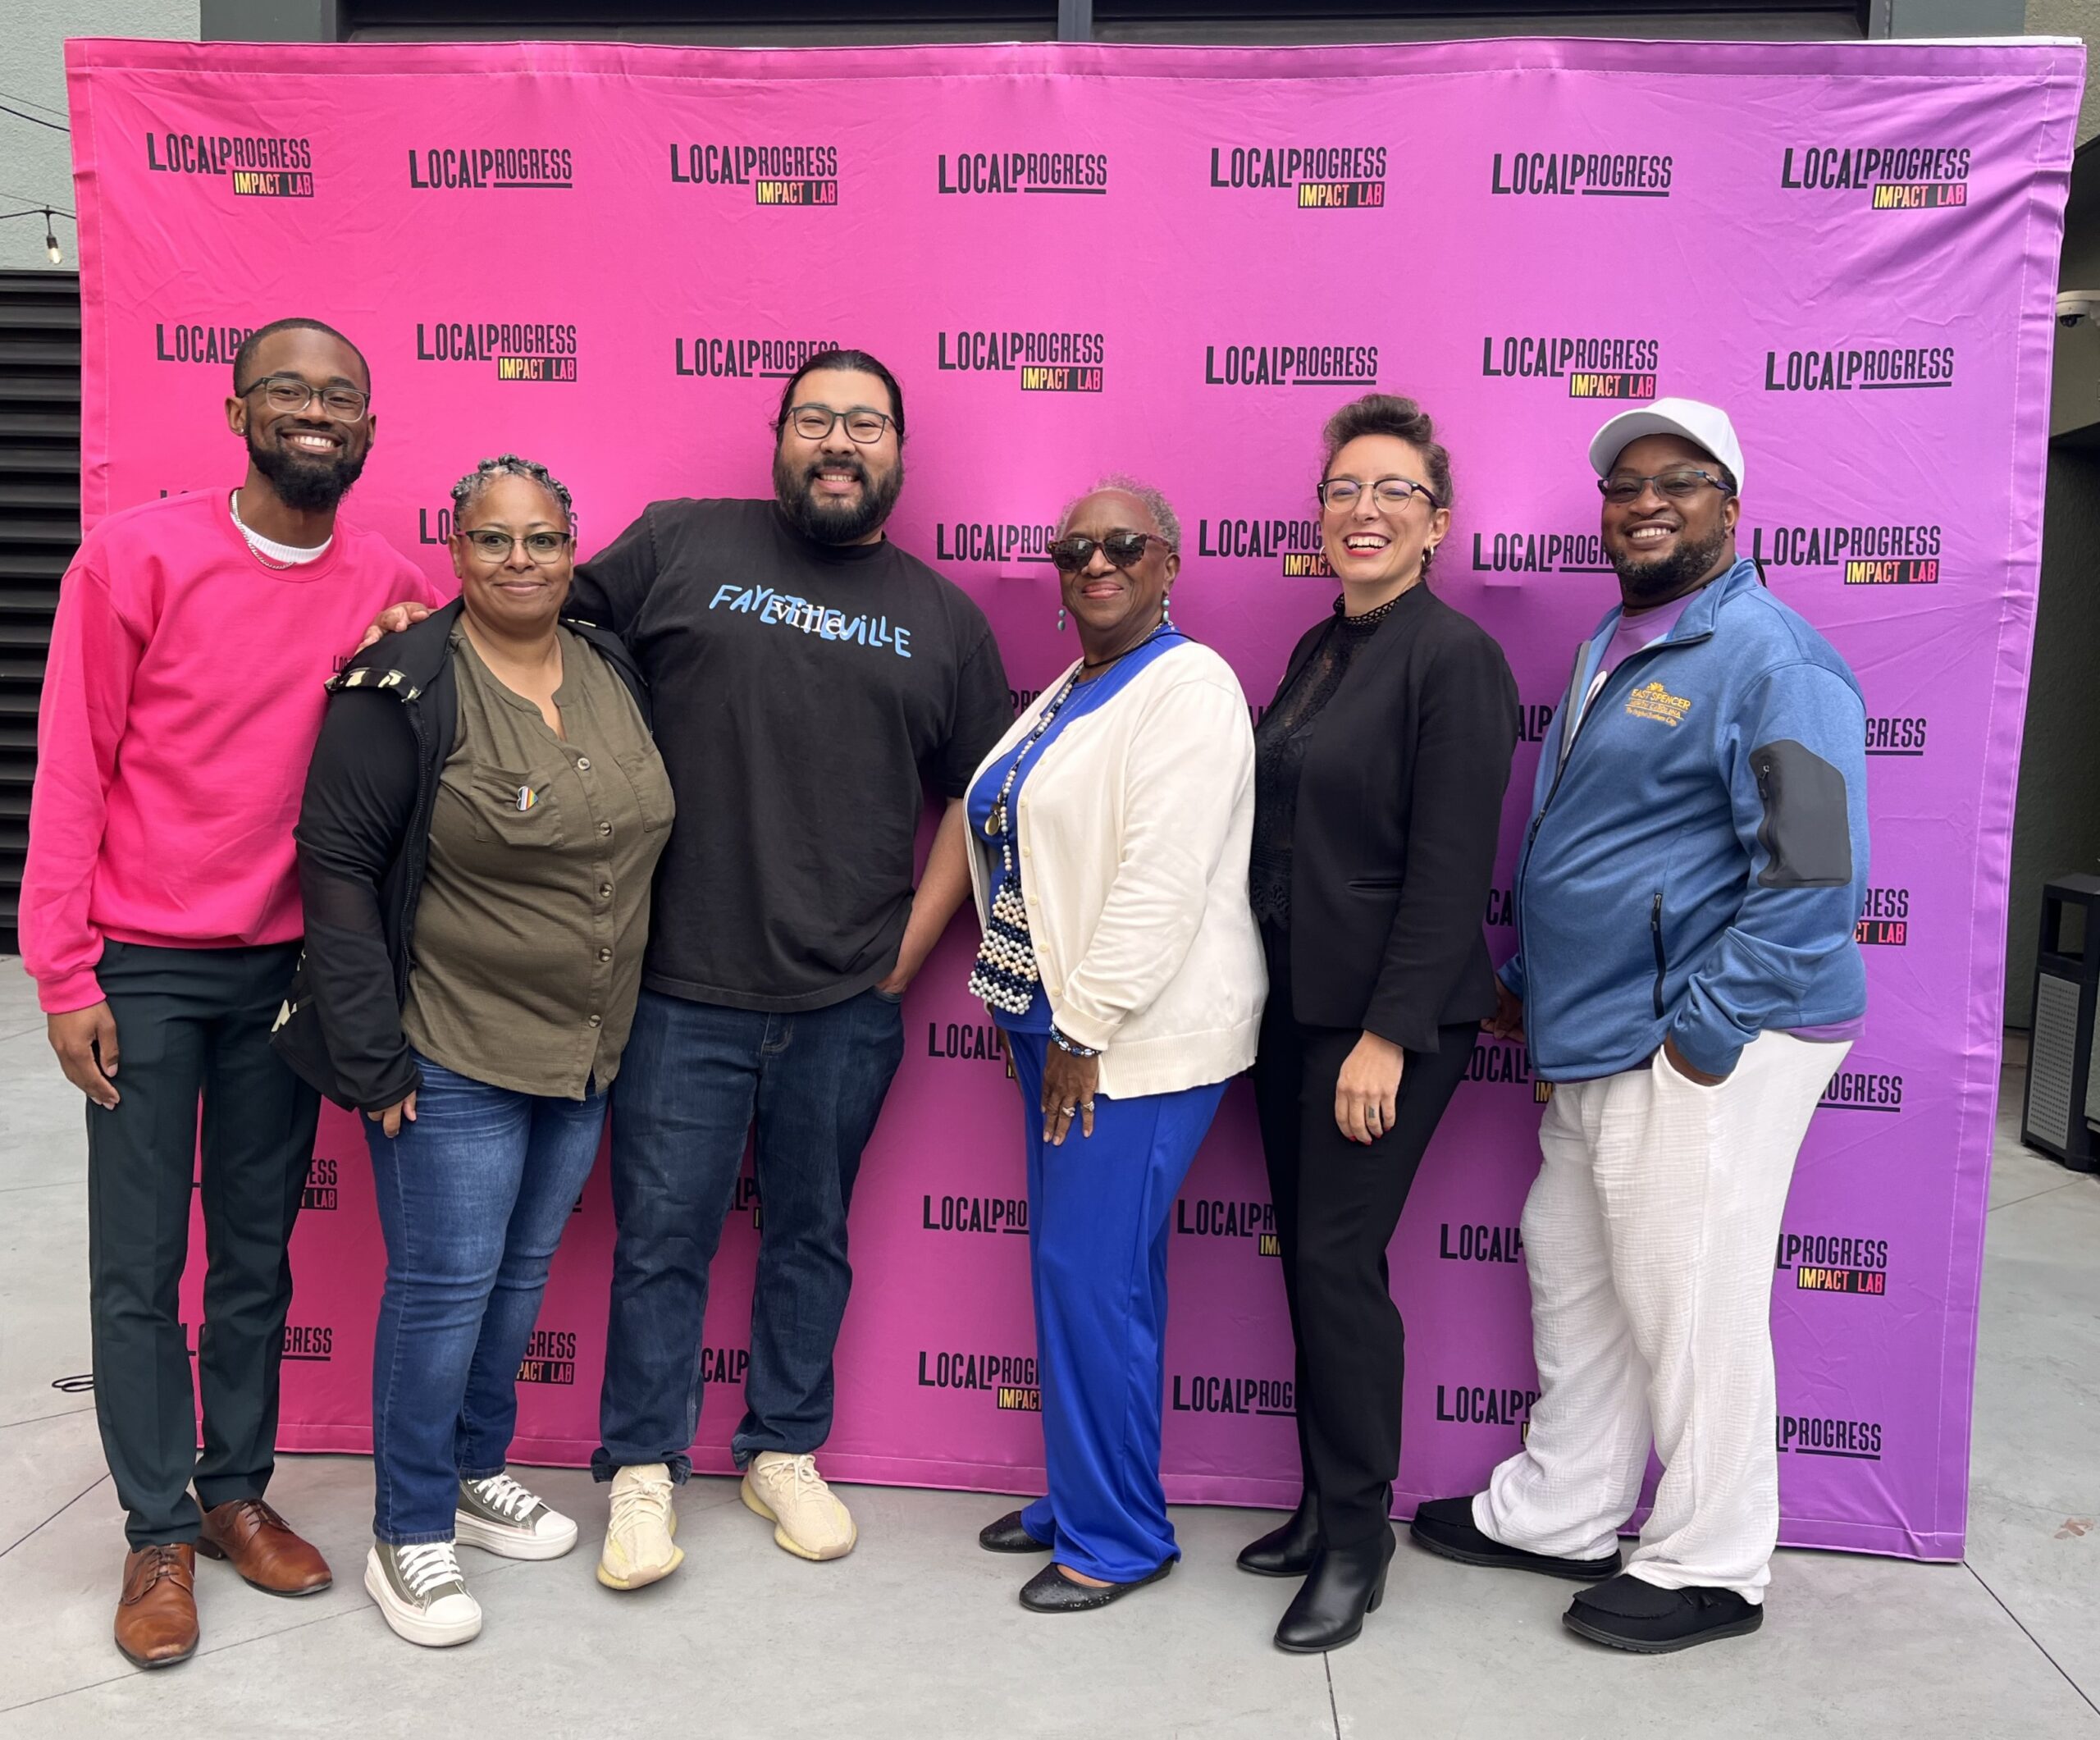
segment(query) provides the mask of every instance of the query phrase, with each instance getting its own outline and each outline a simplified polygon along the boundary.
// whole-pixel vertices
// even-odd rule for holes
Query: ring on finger
[[[1080,1108],[1076,1104],[1069,1104],[1059,1107],[1060,1115],[1067,1117],[1073,1116]]]

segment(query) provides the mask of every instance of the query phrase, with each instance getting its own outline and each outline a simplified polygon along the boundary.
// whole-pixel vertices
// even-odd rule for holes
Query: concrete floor
[[[1904,1740],[2100,1740],[2100,1180],[2072,1175],[2016,1145],[2020,1075],[2008,1073],[1989,1216],[1968,1564],[1933,1567],[1838,1555],[1783,1553],[1764,1632],[1673,1658],[1635,1659],[1578,1643],[1558,1623],[1568,1592],[1543,1580],[1470,1571],[1402,1546],[1386,1605],[1358,1643],[1323,1660],[1283,1656],[1267,1640],[1286,1589],[1236,1573],[1232,1554],[1267,1521],[1244,1511],[1187,1508],[1176,1515],[1187,1558],[1173,1579],[1107,1614],[1048,1621],[1020,1610],[1013,1590],[1032,1569],[975,1550],[971,1533],[1003,1507],[983,1496],[868,1487],[849,1489],[862,1543],[847,1560],[813,1568],[782,1555],[727,1481],[696,1480],[680,1500],[687,1564],[670,1582],[631,1597],[607,1594],[590,1577],[601,1509],[586,1475],[558,1471],[536,1484],[585,1525],[585,1545],[568,1560],[535,1566],[462,1554],[488,1615],[482,1638],[458,1651],[418,1652],[388,1633],[359,1585],[370,1500],[369,1464],[358,1458],[293,1457],[282,1464],[271,1497],[331,1555],[338,1587],[298,1603],[251,1592],[221,1564],[199,1565],[204,1645],[189,1665],[148,1676],[130,1670],[108,1642],[123,1541],[86,1394],[53,1384],[88,1369],[81,1110],[51,1061],[25,980],[0,962],[0,1736],[105,1733],[644,1736],[696,1733],[715,1740],[1077,1735],[1260,1737],[1261,1740],[1618,1736],[1902,1736]]]

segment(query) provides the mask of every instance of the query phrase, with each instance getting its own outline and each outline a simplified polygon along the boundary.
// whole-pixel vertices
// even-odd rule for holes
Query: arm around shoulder
[[[577,564],[566,610],[569,614],[623,636],[629,632],[657,577],[658,565],[653,505],[642,511],[613,541],[587,560]]]

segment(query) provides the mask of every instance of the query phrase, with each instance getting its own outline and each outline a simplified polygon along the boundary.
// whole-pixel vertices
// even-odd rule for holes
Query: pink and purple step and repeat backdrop
[[[345,329],[371,358],[381,436],[352,511],[441,576],[451,481],[498,450],[539,458],[574,489],[586,550],[659,496],[768,492],[769,409],[801,358],[837,341],[884,357],[908,391],[911,476],[892,532],[982,603],[1000,637],[1019,706],[1070,658],[1045,548],[1061,504],[1106,469],[1135,471],[1169,492],[1186,531],[1176,618],[1235,661],[1254,706],[1271,697],[1294,637],[1330,606],[1312,496],[1323,418],[1371,389],[1420,398],[1453,450],[1459,500],[1435,583],[1507,648],[1525,707],[1487,934],[1510,948],[1509,872],[1538,746],[1572,649],[1614,597],[1585,443],[1621,404],[1681,393],[1728,406],[1749,455],[1742,537],[1774,589],[1834,638],[1866,691],[1875,859],[1867,911],[1871,1018],[1808,1136],[1774,1263],[1785,1541],[1938,1558],[1961,1552],[1975,1310],[1998,1053],[2007,855],[2035,597],[2055,270],[2083,55],[2066,44],[1737,45],[1511,40],[1435,46],[1244,50],[1052,46],[717,52],[591,45],[273,48],[93,41],[69,48],[85,295],[84,497],[89,519],[168,491],[229,487],[243,464],[221,413],[233,347],[268,318],[311,313]],[[995,1030],[969,995],[961,923],[906,999],[909,1053],[861,1174],[830,1473],[853,1479],[1028,1492],[1042,1477],[1019,1107]],[[1520,1441],[1536,1393],[1519,1223],[1544,1091],[1521,1048],[1482,1040],[1392,1248],[1394,1283],[1411,1330],[1399,1509],[1467,1489]],[[1164,1464],[1176,1500],[1281,1505],[1296,1496],[1290,1345],[1249,1096],[1236,1084],[1173,1212]],[[359,1132],[329,1112],[299,1226],[283,1439],[295,1449],[368,1450],[368,1347],[383,1260]],[[593,1445],[612,1233],[603,1167],[582,1197],[522,1372],[521,1461],[581,1462]],[[698,1463],[719,1471],[738,1411],[760,1206],[746,1179],[715,1268]]]

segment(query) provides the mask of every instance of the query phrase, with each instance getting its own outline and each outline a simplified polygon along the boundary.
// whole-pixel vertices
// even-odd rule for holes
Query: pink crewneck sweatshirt
[[[302,934],[292,832],[326,698],[323,687],[381,608],[397,601],[440,601],[431,582],[383,540],[338,520],[331,545],[317,560],[277,569],[253,553],[231,519],[225,487],[162,499],[111,515],[89,534],[63,580],[39,714],[38,761],[18,925],[24,959],[47,1013],[85,1008],[103,998],[94,972],[105,939],[159,946],[217,948],[284,943]]]

